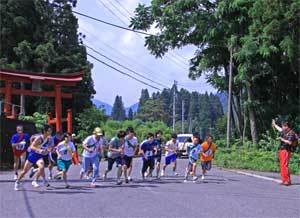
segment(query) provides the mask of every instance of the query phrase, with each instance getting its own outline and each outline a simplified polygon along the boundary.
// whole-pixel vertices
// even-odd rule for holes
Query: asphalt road
[[[23,184],[24,191],[13,191],[14,185],[11,172],[0,172],[0,217],[14,217],[18,218],[33,217],[119,217],[219,217],[273,217],[300,217],[300,178],[295,176],[294,185],[289,187],[281,186],[274,182],[232,173],[214,168],[203,181],[183,183],[183,175],[187,160],[179,160],[178,165],[179,176],[167,176],[159,180],[151,178],[142,183],[139,174],[141,163],[140,159],[134,159],[134,182],[119,186],[115,185],[115,171],[110,173],[108,181],[98,180],[98,188],[90,188],[87,180],[79,180],[79,166],[72,166],[69,174],[71,189],[65,189],[62,181],[51,181],[51,188],[33,188],[27,179]],[[102,161],[101,174],[108,163]],[[171,175],[171,168],[166,172]]]

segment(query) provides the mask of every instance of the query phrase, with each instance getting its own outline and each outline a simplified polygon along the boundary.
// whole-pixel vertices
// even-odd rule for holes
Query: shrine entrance
[[[62,99],[72,99],[72,93],[66,93],[62,91],[62,87],[74,87],[77,83],[81,81],[83,76],[83,72],[64,74],[40,73],[19,71],[9,70],[4,70],[0,69],[0,81],[4,83],[4,87],[0,87],[0,94],[4,94],[4,98],[1,100],[0,98],[0,112],[2,112],[2,106],[5,115],[7,118],[16,119],[17,115],[16,108],[20,108],[21,113],[24,108],[24,100],[19,100],[21,101],[19,105],[12,102],[12,96],[15,95],[23,96],[20,99],[24,96],[38,96],[54,98],[55,104],[55,116],[48,112],[48,124],[55,125],[56,131],[63,131],[62,126],[62,122],[67,122],[67,132],[72,133],[72,108],[67,109],[67,114],[66,118],[62,118]],[[46,87],[51,87],[52,91],[47,91],[43,90],[43,86],[48,86]],[[30,84],[32,89],[25,89],[23,84]],[[19,84],[17,89],[13,84]]]

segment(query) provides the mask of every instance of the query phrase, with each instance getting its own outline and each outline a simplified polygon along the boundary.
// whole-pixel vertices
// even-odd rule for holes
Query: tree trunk
[[[258,138],[256,122],[256,115],[253,106],[250,104],[252,103],[254,99],[253,98],[253,94],[252,90],[251,85],[250,83],[247,83],[246,87],[248,96],[248,100],[250,103],[249,107],[248,108],[250,124],[250,126],[252,141],[255,144],[259,143],[258,142]]]
[[[240,96],[238,95],[234,96],[233,96],[232,100],[232,104],[235,116],[235,121],[237,129],[237,131],[239,135],[240,138],[242,138],[242,131],[243,127],[242,118],[241,108],[240,101]]]

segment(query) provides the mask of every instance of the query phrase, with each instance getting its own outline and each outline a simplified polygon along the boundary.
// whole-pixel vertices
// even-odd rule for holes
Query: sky
[[[79,31],[86,36],[83,42],[90,47],[136,72],[154,81],[169,87],[173,86],[174,78],[178,83],[180,88],[184,88],[190,91],[197,91],[201,93],[208,92],[217,92],[205,80],[204,76],[195,81],[189,80],[188,75],[189,59],[193,56],[196,50],[195,46],[189,46],[168,52],[168,54],[161,59],[156,59],[144,45],[144,40],[143,35],[120,29],[97,22],[79,15],[75,15],[78,19]],[[121,95],[126,108],[138,102],[142,89],[147,88],[150,93],[157,91],[156,89],[149,87],[130,78],[96,61],[92,58],[88,56],[88,60],[93,63],[92,76],[96,93],[94,98],[113,105],[116,95]],[[150,4],[150,0],[79,0],[77,6],[74,10],[121,26],[128,26],[135,9],[139,3]],[[164,88],[150,81],[148,81],[130,72],[102,57],[98,54],[91,50],[87,49],[88,53],[109,64],[139,79],[159,88]],[[151,29],[149,33],[155,33],[155,29]]]

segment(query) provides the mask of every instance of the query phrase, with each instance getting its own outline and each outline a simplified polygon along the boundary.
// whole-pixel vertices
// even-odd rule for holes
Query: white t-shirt
[[[170,156],[176,153],[174,151],[176,151],[178,148],[178,142],[175,142],[175,143],[171,140],[166,143],[166,147],[169,149],[170,149],[174,150],[172,151],[170,150],[166,151],[166,156]]]
[[[130,157],[134,156],[135,150],[138,145],[138,141],[136,137],[131,138],[133,139],[128,140],[126,136],[125,141],[124,152],[124,156],[125,155],[129,157]]]
[[[87,146],[88,148],[92,148],[94,150],[91,152],[89,152],[84,149],[83,152],[82,156],[85,157],[90,158],[95,157],[98,153],[100,147],[101,149],[103,144],[103,140],[101,137],[99,141],[97,141],[94,135],[90,135],[92,136],[88,136],[83,142],[83,144]]]
[[[60,154],[60,159],[67,161],[71,160],[72,158],[72,153],[75,152],[75,147],[73,143],[73,142],[70,141],[66,146],[64,141],[62,142],[61,142],[57,145],[56,149],[59,154]]]

